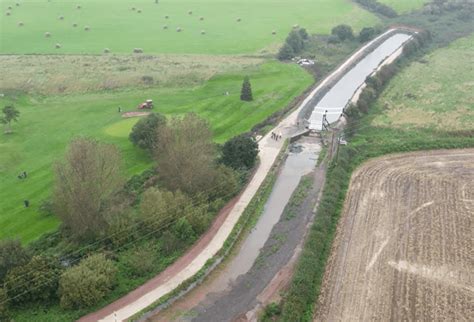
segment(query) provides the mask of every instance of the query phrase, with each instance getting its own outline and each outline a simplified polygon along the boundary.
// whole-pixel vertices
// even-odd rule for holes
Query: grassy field
[[[469,37],[460,39],[445,48],[440,49],[413,63],[394,78],[377,103],[383,112],[374,119],[373,124],[377,126],[385,126],[404,129],[408,129],[420,127],[425,128],[432,128],[442,130],[474,130],[474,86],[472,65],[474,61],[474,34]]]
[[[171,53],[220,54],[255,53],[265,48],[276,49],[275,44],[281,43],[293,25],[298,24],[305,27],[312,32],[328,33],[335,24],[340,23],[350,24],[356,29],[377,23],[377,18],[347,0],[295,0],[289,1],[259,0],[203,0],[199,1],[185,0],[159,0],[159,5],[153,0],[140,1],[124,0],[68,0],[56,1],[40,0],[30,1],[0,0],[0,23],[2,38],[0,45],[0,53],[102,53],[104,48],[108,48],[114,53],[131,53],[134,48],[142,48],[145,53]],[[52,33],[50,38],[45,37],[46,32]],[[57,43],[61,45],[60,49],[54,48]],[[177,32],[177,28],[182,28],[182,32]],[[200,34],[203,29],[207,34]],[[21,3],[17,8],[16,2]],[[85,31],[87,25],[90,29]]]
[[[38,215],[38,206],[51,194],[52,174],[52,163],[62,155],[68,142],[75,136],[91,136],[117,145],[121,149],[125,161],[124,168],[129,175],[143,170],[151,165],[150,159],[143,153],[131,145],[128,140],[128,134],[136,119],[123,120],[117,110],[119,105],[126,110],[133,110],[136,105],[147,98],[154,98],[156,111],[169,115],[178,115],[189,112],[195,112],[209,120],[217,142],[221,142],[235,135],[248,130],[274,112],[282,108],[312,83],[312,77],[298,66],[270,62],[238,72],[222,74],[199,86],[191,88],[154,88],[48,96],[27,96],[21,95],[15,98],[10,95],[0,99],[0,107],[12,102],[21,112],[21,118],[19,123],[12,125],[15,133],[11,135],[0,135],[0,204],[0,238],[11,237],[19,237],[25,242],[31,241],[47,231],[55,230],[59,222],[53,217],[42,217]],[[242,80],[245,74],[250,75],[255,99],[252,103],[243,103],[239,98]],[[29,175],[27,180],[18,180],[17,175],[22,171],[27,171]],[[23,206],[23,199],[29,199],[32,206],[26,210]],[[226,90],[231,95],[225,96]]]
[[[431,2],[428,0],[378,0],[378,1],[387,5],[391,7],[398,13],[405,13],[414,10],[422,8],[424,3]]]

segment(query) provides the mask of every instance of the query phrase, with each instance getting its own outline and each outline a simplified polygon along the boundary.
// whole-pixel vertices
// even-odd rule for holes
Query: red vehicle
[[[150,99],[147,100],[139,105],[138,108],[139,109],[152,109],[153,107],[153,101]]]

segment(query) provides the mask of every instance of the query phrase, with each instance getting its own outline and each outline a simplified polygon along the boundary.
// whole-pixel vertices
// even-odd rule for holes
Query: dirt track
[[[353,176],[327,269],[317,309],[315,320],[320,321],[402,321],[438,321],[442,320],[468,321],[474,316],[474,226],[474,149],[463,150],[423,152],[384,157],[370,161],[359,169]]]

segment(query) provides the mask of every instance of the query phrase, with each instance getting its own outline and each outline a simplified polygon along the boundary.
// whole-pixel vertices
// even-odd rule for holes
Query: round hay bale
[[[274,29],[272,32],[272,35],[276,35],[276,31]]]
[[[168,28],[167,24],[166,26],[165,24],[163,27],[164,30],[167,30]]]
[[[206,31],[205,30],[201,30],[201,35],[205,35],[206,33]]]
[[[143,53],[143,49],[141,48],[134,48],[133,51],[133,53]]]
[[[18,26],[20,27],[24,26],[24,23],[20,21],[19,23],[18,21]]]
[[[16,5],[18,8],[20,5],[20,3],[17,2]]]
[[[72,26],[73,28],[74,26],[74,28],[78,26],[78,24],[77,23],[73,23]]]
[[[165,15],[165,19],[169,19],[169,16],[167,15]]]
[[[44,36],[47,38],[50,38],[51,37],[51,33],[49,32],[45,32]]]
[[[110,49],[108,48],[104,48],[103,52],[106,53],[110,53]]]
[[[139,9],[138,8],[137,13],[141,13],[142,11],[143,10]]]
[[[189,15],[192,15],[193,13],[190,9],[188,12]]]
[[[61,48],[61,44],[57,43],[56,42],[55,47],[56,49],[60,49]]]
[[[201,16],[199,19],[201,21],[205,20],[203,19],[205,18]]]
[[[132,7],[131,10],[134,11],[137,9],[134,7]]]
[[[241,22],[241,18],[240,17],[236,19],[237,22]]]
[[[11,12],[7,11],[6,14],[6,16],[10,16],[11,14]]]
[[[12,10],[13,9],[12,6],[8,6],[7,8],[8,10]]]
[[[90,29],[90,27],[89,26],[85,26],[84,29],[85,31],[89,31]]]
[[[78,10],[82,8],[81,7],[80,5],[76,5],[78,6],[76,7]]]
[[[293,27],[294,29],[298,29],[299,27],[299,25],[298,24],[294,24]]]
[[[177,32],[181,32],[182,30],[181,26],[180,28],[179,26],[176,30]]]
[[[64,20],[64,15],[63,17],[62,15],[57,18],[60,20]]]

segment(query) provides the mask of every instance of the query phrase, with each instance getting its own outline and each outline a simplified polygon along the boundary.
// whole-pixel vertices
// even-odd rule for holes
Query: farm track
[[[474,317],[474,260],[472,252],[474,241],[473,227],[474,207],[474,149],[461,150],[421,152],[388,156],[370,161],[357,170],[353,176],[329,261],[315,317],[315,321],[340,321],[409,320],[436,321],[445,320],[466,321]]]

